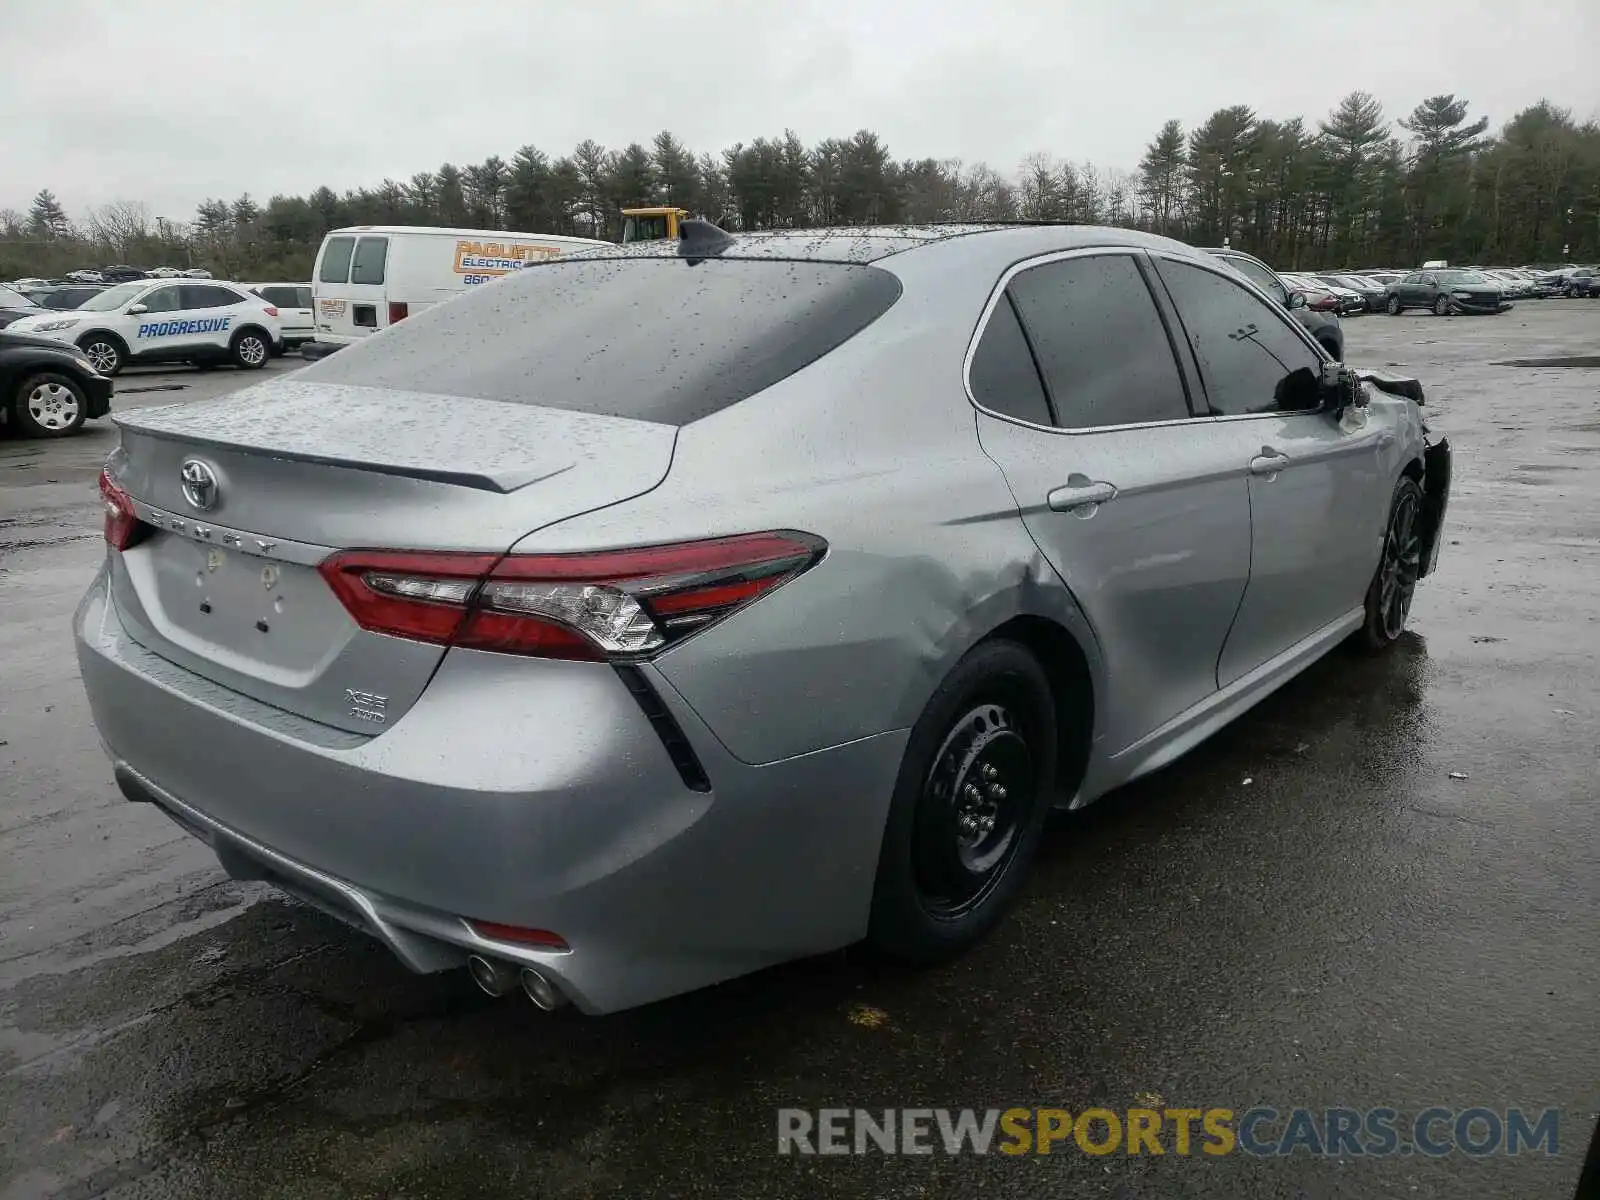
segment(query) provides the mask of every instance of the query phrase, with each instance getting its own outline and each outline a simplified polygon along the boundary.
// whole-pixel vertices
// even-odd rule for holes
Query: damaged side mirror
[[[1341,418],[1347,408],[1366,408],[1368,397],[1356,372],[1340,362],[1328,362],[1323,364],[1318,390],[1321,398],[1321,410]]]

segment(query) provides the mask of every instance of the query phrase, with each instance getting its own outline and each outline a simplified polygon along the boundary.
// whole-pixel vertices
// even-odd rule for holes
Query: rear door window
[[[309,298],[305,304],[299,303],[297,288],[285,286],[268,286],[260,289],[260,294],[268,303],[281,308],[310,307]]]
[[[350,283],[354,285],[380,285],[384,283],[388,238],[362,237],[356,244],[351,266]]]
[[[348,282],[351,259],[355,243],[354,239],[349,237],[333,237],[326,242],[318,276],[319,282],[342,284]]]
[[[876,267],[825,262],[725,259],[668,258],[556,260],[515,272],[490,288],[475,289],[393,326],[383,339],[349,347],[304,369],[304,379],[480,398],[682,425],[715,413],[765,389],[840,346],[888,310],[901,293],[898,278]]]
[[[209,309],[233,306],[241,302],[242,297],[229,288],[213,285],[185,285],[181,288],[182,298],[182,307],[186,309]]]
[[[974,400],[989,411],[1039,425],[1052,425],[1052,418],[1043,384],[1009,296],[1002,295],[995,307],[972,359],[969,380]]]
[[[1035,352],[1059,426],[1080,429],[1184,419],[1191,415],[1170,341],[1153,298],[1132,255],[1122,254],[1073,258],[1031,267],[1015,276],[1007,286]]]

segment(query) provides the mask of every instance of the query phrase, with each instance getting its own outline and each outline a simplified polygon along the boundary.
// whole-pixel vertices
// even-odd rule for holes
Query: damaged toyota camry
[[[1417,582],[1434,568],[1450,485],[1450,448],[1425,430],[1419,383],[1335,364],[1270,298],[1204,253],[1154,235],[1083,227],[939,227],[734,234],[691,220],[678,240],[596,250],[540,265],[418,314],[330,359],[214,402],[129,411],[101,479],[107,559],[75,617],[81,674],[120,788],[206,841],[234,877],[266,880],[376,936],[417,972],[464,967],[492,995],[521,988],[540,1006],[610,1012],[858,941],[904,961],[937,962],[982,938],[1020,892],[1049,808],[1077,808],[1184,753],[1343,641],[1381,650],[1402,635]]]

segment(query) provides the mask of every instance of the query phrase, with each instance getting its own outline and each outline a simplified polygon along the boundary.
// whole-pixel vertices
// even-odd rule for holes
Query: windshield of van
[[[135,281],[117,285],[107,289],[92,297],[79,306],[80,311],[103,312],[118,309],[131,302],[133,298],[149,287],[146,281]]]
[[[839,346],[886,312],[901,293],[898,278],[876,267],[812,261],[646,258],[571,260],[541,264],[413,316],[378,339],[347,348],[302,370],[299,379],[479,398],[682,425],[719,411],[765,389]]]

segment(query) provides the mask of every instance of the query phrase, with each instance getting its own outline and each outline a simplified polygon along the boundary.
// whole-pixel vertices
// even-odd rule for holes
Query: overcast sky
[[[1586,119],[1600,113],[1600,0],[1453,0],[1447,5],[1416,0],[968,0],[856,0],[848,4],[635,0],[552,5],[520,0],[259,0],[137,0],[0,0],[0,207],[25,209],[39,187],[50,187],[75,218],[89,206],[120,199],[146,201],[153,214],[188,219],[202,197],[302,193],[324,183],[342,190],[535,144],[555,158],[587,136],[613,148],[669,128],[698,153],[792,128],[808,143],[868,127],[883,137],[894,156],[980,159],[1007,173],[1031,150],[1131,170],[1155,130],[1170,116],[1190,126],[1224,104],[1247,103],[1263,116],[1319,118],[1353,88],[1372,92],[1398,117],[1427,95],[1454,91],[1497,126],[1518,109],[1545,97]]]

